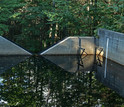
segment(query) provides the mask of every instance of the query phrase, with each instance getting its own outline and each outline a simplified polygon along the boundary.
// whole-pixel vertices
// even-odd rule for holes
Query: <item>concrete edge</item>
[[[71,39],[74,38],[93,38],[95,37],[85,36],[70,36],[61,41],[51,47],[40,53],[40,55],[43,55],[50,50],[62,43],[71,38]],[[73,55],[75,54],[70,54]],[[62,53],[61,55],[63,55]],[[52,53],[52,55],[53,55],[53,54]],[[60,55],[60,54],[59,53],[59,55]],[[68,53],[68,55],[69,55],[69,54]]]
[[[96,34],[100,35],[99,34],[100,29],[102,31],[106,31],[112,33],[116,33],[121,35],[124,34],[116,31],[114,31],[102,28],[99,28],[97,31],[99,32]]]
[[[70,38],[71,37],[68,37],[63,40],[54,45],[41,53],[39,54],[42,55],[55,47],[62,43]]]
[[[13,42],[7,39],[2,36],[0,36],[1,38],[7,41],[12,43],[14,46],[19,48],[28,54],[23,54],[26,55],[29,54],[27,55],[31,55],[33,54],[29,52],[23,48],[19,46]]]

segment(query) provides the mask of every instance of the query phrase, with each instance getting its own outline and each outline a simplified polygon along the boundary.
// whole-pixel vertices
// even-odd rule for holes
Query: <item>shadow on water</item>
[[[28,58],[24,61],[15,66],[12,67],[4,72],[0,74],[0,98],[2,102],[3,100],[3,105],[25,107],[86,107],[84,106],[89,107],[93,106],[94,107],[101,106],[101,105],[106,107],[110,106],[111,107],[120,106],[124,104],[124,99],[120,96],[121,95],[124,96],[123,95],[124,86],[122,85],[124,82],[122,69],[123,67],[111,61],[108,61],[108,64],[106,78],[102,78],[104,77],[104,59],[102,58],[98,58],[94,63],[94,56],[86,56],[81,58],[78,56],[45,56],[45,58],[41,57],[32,57]],[[112,88],[113,90],[109,89]],[[121,94],[118,95],[117,93]]]

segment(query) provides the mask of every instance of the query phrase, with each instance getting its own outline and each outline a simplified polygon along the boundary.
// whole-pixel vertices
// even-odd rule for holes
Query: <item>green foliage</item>
[[[105,0],[94,1],[86,0],[78,0],[80,1],[74,0],[1,0],[0,3],[0,35],[6,36],[7,38],[12,40],[17,43],[26,48],[32,52],[36,53],[41,51],[55,43],[59,40],[63,39],[64,37],[77,35],[80,36],[97,36],[97,32],[96,32],[98,28],[104,28],[124,33],[124,1],[122,0],[110,0],[110,3],[105,1]]]

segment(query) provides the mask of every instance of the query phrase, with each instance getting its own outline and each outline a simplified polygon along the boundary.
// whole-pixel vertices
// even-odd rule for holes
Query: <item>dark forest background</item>
[[[0,35],[5,37],[12,41],[13,41],[31,52],[34,53],[40,52],[48,47],[49,47],[54,44],[58,41],[68,36],[97,36],[97,29],[100,28],[104,28],[124,33],[124,0],[0,0]]]

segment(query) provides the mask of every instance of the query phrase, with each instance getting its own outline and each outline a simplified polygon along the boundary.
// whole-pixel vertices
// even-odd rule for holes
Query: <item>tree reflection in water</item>
[[[88,107],[95,106],[100,104],[106,107],[109,107],[107,106],[113,107],[123,105],[124,99],[110,89],[106,87],[95,79],[95,72],[93,68],[91,71],[82,71],[80,70],[72,73],[64,71],[64,70],[48,61],[42,57],[31,57],[25,61],[20,63],[16,66],[13,67],[0,75],[3,79],[2,83],[0,85],[0,95],[1,99],[8,102],[8,105],[12,106],[29,107],[83,107],[87,106]]]

